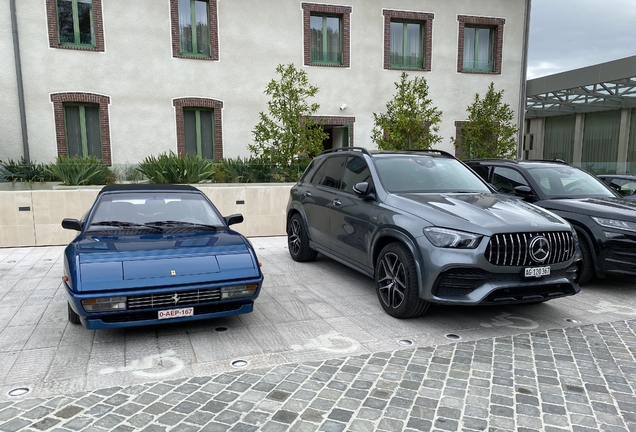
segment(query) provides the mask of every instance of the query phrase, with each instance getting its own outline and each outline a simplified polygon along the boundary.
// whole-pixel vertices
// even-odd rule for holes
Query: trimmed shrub
[[[92,156],[84,157],[75,157],[59,156],[54,164],[50,165],[50,172],[62,181],[66,185],[101,185],[110,184],[115,182],[115,177],[112,171],[98,159]]]
[[[158,184],[185,183],[193,184],[214,179],[215,167],[211,161],[202,158],[197,155],[177,155],[171,151],[169,154],[165,153],[155,156],[148,156],[139,165],[136,169],[140,172],[152,183]]]
[[[10,158],[7,162],[0,160],[0,164],[11,174],[6,174],[3,176],[5,181],[20,182],[39,182],[60,181],[50,170],[50,165],[39,163],[27,163],[23,156],[18,163]]]

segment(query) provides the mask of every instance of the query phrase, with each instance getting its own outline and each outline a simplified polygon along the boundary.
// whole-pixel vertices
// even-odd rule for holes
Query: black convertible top
[[[127,191],[141,191],[145,192],[150,191],[165,191],[200,192],[198,189],[192,186],[183,184],[114,184],[105,186],[100,190],[99,194],[108,192]]]

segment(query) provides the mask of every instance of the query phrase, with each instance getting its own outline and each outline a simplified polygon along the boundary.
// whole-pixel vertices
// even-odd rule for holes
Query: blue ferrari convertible
[[[126,327],[206,319],[251,312],[262,285],[263,277],[255,251],[248,240],[228,226],[244,221],[242,215],[236,214],[223,218],[208,198],[196,188],[184,185],[109,185],[101,190],[91,208],[82,219],[63,219],[62,228],[79,231],[79,235],[65,248],[64,282],[68,296],[68,318],[71,323],[83,325],[90,329]]]

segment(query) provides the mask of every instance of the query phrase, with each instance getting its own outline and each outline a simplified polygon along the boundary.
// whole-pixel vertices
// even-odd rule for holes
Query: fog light
[[[606,238],[611,239],[618,239],[626,237],[621,233],[610,232],[604,231]]]
[[[100,312],[111,311],[126,310],[126,297],[110,297],[108,298],[103,298],[85,299],[81,301],[83,307],[85,311],[90,312]]]
[[[249,297],[254,295],[257,288],[257,284],[248,284],[248,285],[225,287],[221,289],[221,299],[227,299],[245,297]]]

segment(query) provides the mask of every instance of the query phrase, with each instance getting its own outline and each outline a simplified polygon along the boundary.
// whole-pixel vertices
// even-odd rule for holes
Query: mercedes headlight
[[[477,247],[483,236],[476,234],[444,228],[432,227],[423,228],[423,232],[432,244],[437,247],[446,248],[469,249],[473,249]]]
[[[636,223],[632,222],[613,219],[597,217],[592,217],[593,220],[598,224],[604,227],[623,230],[636,232]]]

